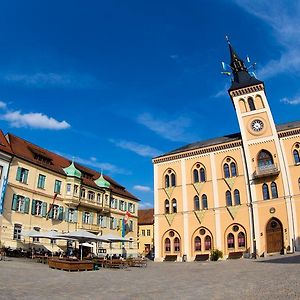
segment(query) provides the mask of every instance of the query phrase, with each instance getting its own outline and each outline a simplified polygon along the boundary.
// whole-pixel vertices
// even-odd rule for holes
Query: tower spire
[[[233,77],[232,82],[232,84],[230,90],[238,89],[241,88],[253,85],[262,83],[262,81],[257,80],[254,76],[250,75],[249,71],[244,62],[238,55],[231,44],[229,39],[228,36],[225,36],[229,48],[230,56],[230,65]]]

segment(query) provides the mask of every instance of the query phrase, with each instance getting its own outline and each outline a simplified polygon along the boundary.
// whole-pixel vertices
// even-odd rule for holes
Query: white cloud
[[[116,146],[121,148],[129,150],[141,156],[146,157],[154,157],[160,155],[162,152],[150,146],[136,143],[134,142],[123,140],[115,141],[117,140],[111,139],[110,138],[110,142],[114,143]]]
[[[0,109],[6,109],[7,105],[5,102],[1,101],[0,102]]]
[[[281,73],[288,73],[295,72],[299,73],[300,69],[300,5],[299,1],[291,1],[287,2],[282,0],[280,1],[256,0],[235,0],[234,2],[246,11],[260,19],[272,28],[274,37],[275,37],[282,48],[281,55],[277,58],[270,61],[258,72],[260,78],[265,79]]]
[[[89,75],[85,75],[73,73],[56,73],[48,72],[50,73],[45,73],[37,72],[39,73],[27,74],[6,74],[1,78],[12,84],[17,84],[30,87],[43,88],[55,87],[76,88],[91,88],[100,87],[100,83],[93,77]]]
[[[281,99],[280,102],[284,102],[282,103],[292,105],[296,105],[300,104],[300,97],[292,98],[294,99],[289,99],[285,97],[286,98]]]
[[[141,202],[139,205],[139,209],[146,209],[153,208],[153,203],[147,202]]]
[[[143,192],[151,192],[151,188],[147,186],[140,185],[136,185],[132,188],[135,190]]]
[[[7,111],[7,112],[0,116],[0,119],[7,121],[12,127],[26,127],[38,129],[42,129],[59,130],[66,129],[70,128],[70,124],[65,121],[57,121],[57,120],[42,113],[26,113],[22,114],[21,111]]]
[[[191,120],[189,118],[181,116],[176,119],[168,120],[163,120],[160,118],[154,118],[150,113],[146,113],[138,116],[137,121],[141,124],[145,126],[152,131],[166,139],[173,141],[182,141],[186,142],[196,139],[188,131],[192,124]]]
[[[99,170],[100,171],[107,172],[113,174],[119,174],[130,175],[131,171],[120,168],[113,164],[105,162],[98,162],[96,157],[92,157],[89,159],[87,159],[72,155],[53,150],[53,152],[59,155],[67,158],[76,162],[82,165],[88,166]]]

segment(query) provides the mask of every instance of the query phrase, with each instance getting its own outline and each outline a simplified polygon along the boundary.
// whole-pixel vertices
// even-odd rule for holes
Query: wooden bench
[[[226,259],[239,259],[243,257],[243,253],[245,252],[242,251],[239,251],[235,252],[231,252],[228,254],[228,258]]]
[[[106,268],[126,268],[128,266],[126,261],[125,260],[115,259],[110,259],[112,260],[108,259],[110,260],[106,260],[103,262],[103,266]]]
[[[48,262],[49,267],[55,269],[63,270],[68,271],[90,271],[94,269],[94,265],[92,261],[77,261],[73,260],[55,259],[49,259]]]
[[[169,261],[173,262],[177,261],[177,255],[166,255],[164,259],[164,261]]]
[[[137,258],[133,258],[131,259],[127,259],[127,263],[129,267],[147,267],[147,260],[145,259]]]
[[[205,261],[209,260],[209,254],[199,254],[195,256],[195,261]]]

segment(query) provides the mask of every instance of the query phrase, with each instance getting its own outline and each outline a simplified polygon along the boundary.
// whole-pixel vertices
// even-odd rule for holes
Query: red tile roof
[[[13,155],[13,153],[9,143],[8,142],[3,133],[1,129],[0,131],[0,151],[5,152],[5,153]]]
[[[18,157],[41,167],[45,168],[61,175],[66,176],[66,175],[63,169],[67,167],[71,164],[71,161],[59,155],[40,147],[10,133],[7,134],[13,154]],[[112,189],[113,193],[136,201],[140,200],[129,192],[121,185],[108,176],[107,175],[103,175],[106,180],[111,184],[110,188]],[[76,163],[75,164],[76,168],[82,172],[92,176],[89,178],[82,177],[83,184],[94,188],[99,188],[93,181],[100,177],[100,173]]]
[[[141,225],[150,225],[154,224],[154,209],[152,208],[153,209],[149,209],[139,210],[138,213],[138,224]]]

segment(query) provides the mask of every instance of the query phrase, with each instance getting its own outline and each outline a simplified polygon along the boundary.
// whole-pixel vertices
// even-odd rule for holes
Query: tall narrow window
[[[165,252],[170,252],[171,250],[171,243],[169,238],[166,238],[165,241]]]
[[[263,199],[266,200],[270,199],[269,189],[267,184],[265,182],[262,187],[263,195]]]
[[[204,193],[201,198],[202,205],[202,209],[208,209],[208,206],[207,197]]]
[[[271,185],[271,192],[272,198],[278,198],[278,195],[277,186],[275,182],[272,182]]]
[[[178,237],[175,237],[174,240],[174,250],[175,252],[179,252],[180,250],[180,241]]]
[[[230,174],[229,167],[227,163],[225,163],[223,167],[224,169],[224,177],[226,178],[230,178]]]
[[[226,191],[226,206],[232,206],[232,197],[230,191]]]
[[[205,182],[206,180],[206,176],[204,168],[200,168],[200,180],[201,182]]]
[[[196,236],[194,241],[194,245],[195,251],[201,251],[201,240],[199,236]]]
[[[16,176],[16,180],[22,183],[23,183],[27,184],[28,176],[29,171],[27,169],[20,167],[18,167]]]
[[[61,186],[62,182],[58,180],[55,180],[54,191],[54,193],[60,194],[61,192]]]
[[[45,188],[45,182],[46,176],[41,174],[39,174],[37,187],[43,189]]]
[[[205,238],[205,250],[211,250],[211,237],[207,235]]]
[[[252,97],[249,97],[248,99],[248,103],[250,111],[252,111],[256,109],[255,106],[254,102]]]
[[[176,199],[173,199],[172,202],[172,211],[173,213],[177,213],[177,203]]]
[[[300,191],[300,177],[298,180],[298,185]]]
[[[165,174],[165,188],[169,188],[170,186],[170,181],[168,173],[166,176]]]
[[[261,150],[258,156],[258,164],[259,168],[263,169],[264,168],[269,167],[267,166],[273,165],[273,161],[272,156],[268,151],[264,150]]]
[[[194,210],[200,210],[200,206],[199,197],[196,195],[194,198]]]
[[[245,247],[245,234],[243,232],[239,232],[238,237],[238,247],[240,248]]]
[[[197,169],[194,169],[193,172],[193,177],[194,183],[200,182],[199,181],[199,174]]]
[[[234,248],[234,235],[231,233],[229,233],[227,237],[227,247],[230,248]]]
[[[236,205],[240,205],[240,195],[239,190],[235,189],[234,192],[234,204]]]
[[[293,152],[294,160],[295,164],[296,164],[300,163],[300,158],[298,150],[295,149]]]
[[[236,168],[236,164],[233,162],[231,162],[230,165],[231,173],[231,177],[236,177],[237,175]]]
[[[169,214],[170,213],[169,200],[165,200],[165,214]]]
[[[20,224],[14,224],[13,239],[16,240],[21,240],[22,225]]]
[[[172,173],[171,176],[171,186],[174,187],[176,186],[176,177],[174,173]]]

